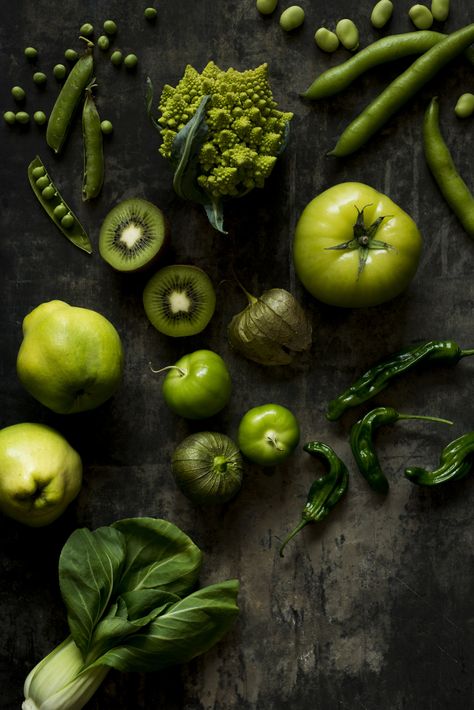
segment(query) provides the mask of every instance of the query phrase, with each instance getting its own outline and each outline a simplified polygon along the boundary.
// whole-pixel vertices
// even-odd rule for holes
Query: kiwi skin
[[[99,252],[103,259],[116,271],[120,272],[137,273],[147,270],[157,262],[168,250],[170,229],[168,220],[160,208],[154,204],[142,198],[129,198],[116,204],[105,217],[100,230],[99,239]],[[150,251],[148,258],[121,259],[108,243],[120,225],[113,225],[113,220],[128,210],[144,210],[148,210],[151,221],[155,218],[159,222],[155,227],[154,235],[161,230],[163,234],[157,235],[158,247]],[[161,235],[161,244],[159,241]]]
[[[207,273],[198,267],[191,265],[176,264],[164,267],[152,276],[146,285],[143,294],[143,302],[146,314],[151,323],[159,332],[172,337],[181,337],[195,335],[201,332],[208,324],[214,314],[216,303],[216,294],[212,283]],[[194,321],[186,315],[177,315],[175,320],[165,313],[170,304],[168,297],[171,292],[184,294],[186,287],[196,290],[197,294],[202,300],[193,306],[195,310]]]

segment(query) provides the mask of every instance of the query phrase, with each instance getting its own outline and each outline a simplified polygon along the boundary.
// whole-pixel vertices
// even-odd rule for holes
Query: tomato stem
[[[172,370],[176,370],[179,372],[180,376],[184,376],[187,374],[186,371],[181,368],[176,366],[177,365],[171,365],[163,367],[159,369],[154,369],[151,364],[150,362],[149,365],[151,372],[155,374],[159,374],[165,371]]]

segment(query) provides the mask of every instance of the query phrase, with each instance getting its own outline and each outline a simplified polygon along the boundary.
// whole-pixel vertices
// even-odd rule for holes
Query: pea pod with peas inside
[[[88,253],[92,253],[92,246],[87,234],[77,218],[60,194],[50,177],[41,159],[37,156],[28,166],[28,178],[31,186],[39,202],[52,221],[69,241],[82,250]]]
[[[96,86],[95,79],[86,87],[86,97],[84,103],[82,115],[83,148],[84,152],[84,162],[82,195],[84,201],[97,197],[101,190],[104,178],[104,162],[101,123],[100,117],[92,94],[93,87]]]
[[[466,476],[471,470],[474,464],[474,432],[468,432],[451,442],[442,450],[439,465],[436,469],[430,470],[419,467],[410,467],[405,470],[405,476],[412,482],[419,485],[428,486],[435,486],[450,481],[458,480]]]

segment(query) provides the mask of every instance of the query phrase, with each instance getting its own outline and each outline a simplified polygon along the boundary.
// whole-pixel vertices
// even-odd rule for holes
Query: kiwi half
[[[101,227],[99,237],[99,251],[104,260],[118,271],[129,272],[141,270],[152,263],[159,255],[166,241],[167,233],[166,221],[161,210],[149,201],[139,198],[131,198],[118,203],[106,216]]]
[[[161,269],[151,278],[144,289],[143,300],[146,314],[153,326],[161,333],[175,337],[195,335],[203,330],[210,320],[214,312],[216,303],[216,295],[211,281],[207,274],[199,268],[191,265],[171,265]]]

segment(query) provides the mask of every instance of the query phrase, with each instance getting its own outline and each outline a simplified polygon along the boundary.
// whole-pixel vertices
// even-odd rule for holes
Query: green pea
[[[329,52],[334,52],[338,48],[339,44],[339,40],[336,34],[325,27],[320,27],[316,32],[314,36],[315,41],[317,45],[322,51]]]
[[[153,7],[147,7],[144,11],[144,16],[146,20],[152,21],[156,20],[157,16],[157,10]]]
[[[126,55],[124,59],[124,64],[127,69],[133,69],[137,66],[138,60],[137,56],[135,54],[131,53],[131,54]]]
[[[416,4],[411,7],[408,13],[411,20],[416,27],[421,30],[427,30],[432,26],[433,22],[433,16],[430,11],[428,7],[420,4]]]
[[[432,0],[431,5],[431,12],[435,20],[440,22],[444,22],[447,18],[449,14],[450,6],[450,0]]]
[[[66,213],[61,219],[61,224],[65,229],[69,229],[73,226],[74,222],[74,218],[72,214],[70,213]]]
[[[343,46],[350,51],[355,51],[359,45],[359,32],[357,27],[353,21],[349,19],[341,19],[336,26],[336,34]]]
[[[111,121],[107,120],[103,120],[100,125],[101,130],[103,134],[107,135],[112,133],[113,131],[113,125]]]
[[[295,29],[301,25],[304,21],[305,15],[303,8],[297,5],[289,7],[283,11],[280,17],[279,23],[281,28],[285,31],[291,31]]]
[[[474,113],[474,94],[470,93],[465,93],[458,98],[454,111],[457,117],[462,118],[466,118],[470,116]]]
[[[42,111],[36,111],[33,115],[34,120],[37,125],[43,125],[46,123],[47,119],[46,114]]]
[[[78,53],[75,50],[71,49],[67,49],[64,53],[65,59],[69,61],[73,62],[77,61],[78,57]]]
[[[34,168],[33,167],[32,174],[33,178],[36,180],[40,177],[44,176],[46,172],[44,167],[42,166],[38,166]]]
[[[262,14],[266,15],[270,14],[274,12],[278,4],[278,0],[256,0],[256,7],[258,11]]]
[[[19,86],[13,86],[11,90],[11,94],[15,101],[20,102],[24,100],[26,95],[26,94],[23,88]]]
[[[122,64],[123,58],[122,54],[119,50],[115,50],[111,55],[110,58],[111,62],[116,66],[118,66]]]
[[[11,111],[5,111],[3,115],[4,119],[7,124],[11,125],[15,124],[16,120],[15,112]]]
[[[93,25],[90,23],[84,23],[80,28],[80,35],[85,36],[83,37],[88,37],[92,35],[94,30]]]
[[[29,114],[27,112],[21,111],[16,113],[15,118],[16,116],[16,121],[21,124],[26,124],[29,122],[30,118]]]
[[[54,196],[56,192],[54,186],[50,184],[50,185],[46,186],[42,191],[42,195],[45,200],[51,200]]]
[[[24,51],[24,55],[28,60],[32,61],[36,60],[38,55],[38,51],[33,47],[26,47]]]
[[[43,173],[44,174],[36,179],[36,184],[38,188],[42,190],[51,184],[51,182],[48,176]]]
[[[60,203],[55,207],[53,211],[54,215],[58,220],[62,220],[63,217],[68,213],[68,209],[64,203]]]
[[[390,0],[379,0],[375,5],[372,10],[371,17],[371,23],[375,28],[380,29],[384,27],[390,19],[392,15],[393,11],[393,2]]]
[[[103,28],[106,33],[110,35],[114,35],[117,31],[117,27],[116,23],[112,20],[106,20],[103,24]]]
[[[110,42],[109,38],[105,35],[101,35],[97,40],[97,44],[100,50],[105,51],[109,48]]]
[[[42,85],[46,83],[47,79],[46,75],[42,72],[35,72],[33,75],[33,81],[38,85]]]
[[[64,79],[66,75],[67,71],[66,67],[62,64],[56,64],[53,68],[53,74],[56,79],[60,81]]]

